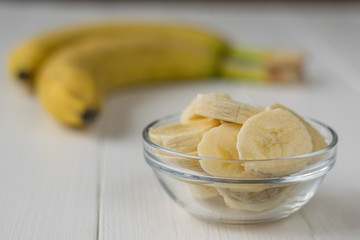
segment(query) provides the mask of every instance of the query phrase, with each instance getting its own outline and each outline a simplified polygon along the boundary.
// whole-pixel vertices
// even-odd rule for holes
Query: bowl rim
[[[314,164],[316,167],[312,166],[312,169],[304,172],[301,170],[293,174],[279,177],[266,177],[251,179],[234,178],[206,175],[188,169],[182,168],[160,160],[160,162],[155,163],[146,157],[147,163],[153,168],[172,176],[194,180],[210,182],[231,183],[245,183],[249,184],[256,183],[270,183],[295,182],[302,181],[319,177],[327,173],[334,166],[336,151],[328,163],[317,166],[321,162]],[[164,121],[178,118],[179,120],[180,113],[175,113],[155,120],[150,123],[144,128],[142,133],[144,150],[144,155],[150,155],[145,149],[145,144],[160,151],[177,156],[195,159],[221,161],[236,162],[262,162],[309,158],[318,156],[336,149],[338,141],[338,137],[335,131],[327,125],[313,118],[301,116],[303,118],[307,121],[313,122],[319,125],[328,131],[332,138],[327,147],[311,153],[285,158],[263,159],[256,160],[230,159],[215,158],[198,156],[174,151],[159,145],[150,140],[149,133],[150,128],[159,123]],[[149,156],[150,157],[159,160],[155,155]]]

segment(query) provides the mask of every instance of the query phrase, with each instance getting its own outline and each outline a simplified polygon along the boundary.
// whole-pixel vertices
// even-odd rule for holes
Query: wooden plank
[[[52,119],[41,108],[34,95],[30,94],[9,78],[3,70],[0,74],[0,150],[1,154],[0,163],[0,239],[30,239],[42,240],[70,239],[83,240],[96,239],[97,235],[97,208],[98,204],[97,195],[97,179],[98,138],[95,130],[87,132],[75,131],[60,125]],[[6,66],[5,58],[12,45],[19,40],[20,35],[25,34],[28,29],[40,31],[43,18],[25,18],[22,14],[26,15],[26,10],[20,7],[14,8],[19,11],[13,11],[9,8],[0,6],[0,28],[3,32],[0,43],[1,66]],[[17,30],[12,23],[19,24]],[[52,19],[46,19],[48,25]]]
[[[39,107],[33,96],[28,96],[18,93],[10,86],[6,86],[9,82],[2,81],[0,94],[7,101],[2,101],[0,109],[1,120],[0,129],[0,146],[1,151],[0,168],[0,187],[1,191],[0,204],[0,239],[95,239],[97,224],[97,153],[98,147],[96,136],[87,133],[75,132],[59,125],[47,116]]]

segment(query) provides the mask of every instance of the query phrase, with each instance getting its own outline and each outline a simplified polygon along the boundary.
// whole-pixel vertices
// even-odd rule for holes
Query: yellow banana
[[[118,22],[113,22],[91,23],[69,27],[49,32],[25,41],[19,44],[10,55],[9,68],[12,75],[16,78],[22,79],[30,84],[35,80],[40,68],[49,57],[58,50],[69,45],[78,43],[85,39],[89,39],[99,37],[119,37],[124,38],[137,36],[137,37],[145,39],[152,36],[162,36],[174,38],[181,40],[194,42],[206,46],[215,50],[222,51],[226,46],[223,40],[219,37],[212,33],[194,28],[187,25],[153,23],[132,22],[128,21]]]
[[[42,103],[46,110],[59,120],[72,126],[81,126],[93,119],[95,114],[100,110],[103,97],[108,93],[120,87],[135,84],[159,81],[166,81],[176,79],[200,78],[212,75],[218,60],[218,50],[193,42],[168,36],[155,36],[144,38],[135,36],[126,38],[102,37],[96,38],[66,47],[52,55],[45,63],[39,73],[36,85],[37,92]],[[66,105],[65,102],[76,105],[81,102],[79,107]],[[67,99],[61,102],[57,99]]]
[[[221,73],[225,76],[232,76],[223,72],[230,56],[231,61],[236,61],[236,66],[231,69],[236,76],[253,76],[245,74],[241,64],[245,61],[247,66],[250,59],[254,68],[260,68],[268,72],[267,68],[263,68],[262,60],[269,50],[264,50],[262,55],[253,50],[247,51],[243,50],[241,55],[237,53],[238,49],[233,49],[220,37],[210,32],[184,25],[134,22],[105,22],[101,23],[81,25],[47,33],[20,44],[11,54],[9,64],[10,71],[13,76],[23,80],[31,86],[35,86],[41,102],[47,111],[60,121],[72,126],[83,126],[88,122],[93,121],[101,108],[104,97],[110,92],[127,85],[184,79],[205,78]],[[285,69],[289,69],[287,66],[293,54],[284,54],[274,60],[277,65],[283,65]]]
[[[44,68],[37,84],[37,92],[43,107],[47,110],[57,119],[69,125],[78,127],[93,121],[101,107],[103,99],[103,94],[91,75],[87,72],[75,67],[69,63],[61,61],[54,61],[49,68]]]

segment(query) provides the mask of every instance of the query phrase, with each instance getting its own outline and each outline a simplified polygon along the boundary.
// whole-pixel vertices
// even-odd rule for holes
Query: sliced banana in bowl
[[[185,109],[180,115],[158,120],[148,126],[144,131],[144,155],[146,160],[154,170],[162,186],[171,198],[191,213],[200,217],[216,221],[232,223],[249,223],[269,221],[286,217],[300,208],[313,196],[325,175],[334,166],[336,153],[337,137],[335,132],[324,124],[309,118],[304,119],[293,111],[279,104],[272,104],[265,108],[235,101],[226,94],[218,93],[199,94]]]

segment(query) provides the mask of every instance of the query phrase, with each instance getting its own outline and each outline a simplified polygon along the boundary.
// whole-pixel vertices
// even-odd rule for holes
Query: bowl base
[[[262,219],[254,220],[238,220],[220,219],[216,219],[208,218],[188,212],[190,215],[194,217],[203,221],[215,223],[219,224],[234,225],[248,225],[261,224],[273,222],[278,221],[282,219],[286,218],[291,215],[291,213],[283,216],[271,218]]]

